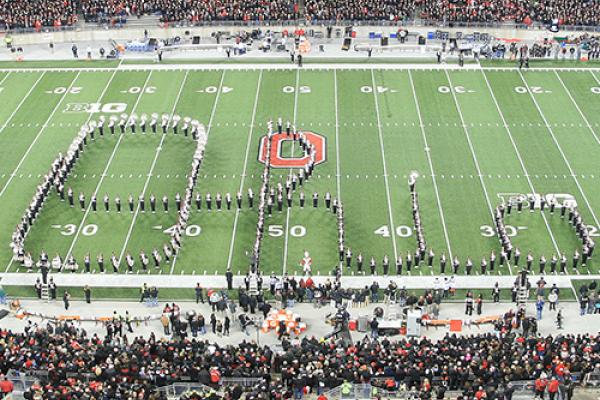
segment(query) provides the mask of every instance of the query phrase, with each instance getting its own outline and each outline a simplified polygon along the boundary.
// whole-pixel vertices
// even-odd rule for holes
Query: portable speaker
[[[345,51],[349,51],[351,45],[352,39],[353,38],[345,38],[343,43],[342,50]]]

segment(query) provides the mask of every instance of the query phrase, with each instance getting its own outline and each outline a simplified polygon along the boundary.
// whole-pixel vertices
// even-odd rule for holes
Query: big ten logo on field
[[[308,163],[311,157],[307,149],[305,150],[302,157],[288,157],[283,154],[283,144],[286,142],[291,142],[299,146],[298,142],[294,140],[293,136],[282,133],[273,133],[271,146],[270,163],[271,167],[276,168],[304,168]],[[303,136],[310,144],[314,146],[315,155],[314,164],[317,165],[326,161],[326,138],[319,134],[309,131],[304,131]],[[266,135],[261,138],[260,142],[258,160],[264,165],[266,158],[268,136]]]
[[[125,103],[68,103],[62,113],[121,113],[125,112],[127,108],[127,104]]]

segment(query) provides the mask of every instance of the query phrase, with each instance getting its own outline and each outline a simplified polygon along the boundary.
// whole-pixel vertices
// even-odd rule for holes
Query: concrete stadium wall
[[[200,36],[204,39],[210,37],[211,33],[218,31],[234,33],[243,30],[250,30],[254,27],[213,26],[209,27],[187,27],[181,28],[173,27],[165,28],[157,26],[138,26],[118,29],[108,29],[100,28],[96,29],[16,34],[12,35],[14,45],[20,45],[74,42],[106,42],[112,39],[120,42],[142,38],[144,34],[144,29],[148,29],[150,36],[162,39],[172,38],[178,36],[185,38],[189,36]],[[440,28],[442,30],[452,32],[461,32],[465,34],[476,32],[484,32],[498,38],[514,38],[532,41],[555,36],[582,35],[581,31],[574,32],[562,31],[557,34],[545,30],[535,29],[527,30],[512,28]],[[370,32],[380,32],[387,34],[397,31],[397,27],[367,26],[354,27],[357,34],[357,40],[367,39]],[[436,27],[408,27],[410,32],[417,32],[421,35],[425,35],[429,32],[435,31]],[[292,26],[271,26],[268,28],[274,31],[293,30]],[[304,28],[325,34],[326,30],[324,26],[312,26]],[[343,31],[344,27],[337,25],[339,29]],[[261,29],[267,29],[264,25]]]

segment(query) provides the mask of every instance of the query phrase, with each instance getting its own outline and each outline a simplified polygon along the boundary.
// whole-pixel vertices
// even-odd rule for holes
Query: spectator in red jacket
[[[539,378],[535,380],[535,398],[539,398],[543,400],[545,394],[546,388],[548,384],[545,373],[542,373]]]
[[[549,383],[548,386],[548,391],[550,400],[555,400],[556,397],[559,389],[559,382],[554,376]]]

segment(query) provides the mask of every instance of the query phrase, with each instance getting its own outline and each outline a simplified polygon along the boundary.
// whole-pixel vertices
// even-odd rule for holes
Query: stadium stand
[[[342,1],[336,0],[308,0],[304,3],[292,0],[234,1],[199,0],[185,1],[147,0],[127,0],[123,1],[105,0],[52,0],[14,1],[2,0],[0,4],[0,20],[5,29],[55,27],[73,25],[81,14],[86,22],[96,22],[106,24],[126,22],[128,18],[136,18],[146,15],[158,16],[161,22],[169,23],[173,22],[193,24],[207,22],[232,21],[251,23],[262,22],[305,21],[311,23],[341,21],[357,22],[364,21],[385,21],[395,23],[416,19],[434,22],[457,23],[513,23],[525,25],[558,23],[562,25],[596,26],[600,18],[600,3],[596,1],[543,0],[539,1],[527,0],[504,1],[500,0],[419,0],[415,1],[365,0]]]
[[[0,329],[0,370],[5,375],[10,370],[25,373],[43,370],[48,374],[37,374],[38,380],[26,393],[26,398],[62,399],[69,398],[124,398],[163,399],[156,389],[183,380],[198,383],[221,390],[222,378],[264,378],[258,385],[250,388],[249,398],[290,398],[293,392],[306,391],[306,386],[316,393],[348,383],[369,383],[394,390],[416,389],[422,392],[422,399],[443,390],[460,390],[468,400],[479,390],[488,392],[487,399],[504,399],[504,393],[511,390],[510,382],[541,379],[557,379],[565,392],[571,392],[574,381],[595,370],[600,357],[600,336],[589,335],[577,336],[572,335],[540,337],[530,329],[526,336],[520,335],[519,317],[508,312],[496,326],[498,333],[469,336],[447,335],[438,342],[426,338],[393,340],[367,338],[350,345],[325,339],[305,338],[294,344],[284,339],[280,351],[246,341],[233,346],[222,346],[182,334],[160,340],[152,334],[149,338],[137,337],[129,342],[115,332],[104,337],[88,336],[84,330],[67,323],[45,326],[30,325],[23,334]]]
[[[20,0],[16,1],[8,0],[2,0],[0,3],[0,25],[8,30],[18,28],[24,28],[39,29],[43,26],[50,27],[59,27],[73,24],[76,20],[76,6],[74,2],[70,0]]]

